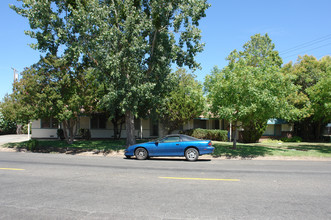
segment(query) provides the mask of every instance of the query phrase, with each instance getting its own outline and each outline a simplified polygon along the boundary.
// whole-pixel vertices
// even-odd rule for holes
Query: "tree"
[[[327,76],[318,82],[313,86],[307,89],[307,92],[310,98],[311,102],[311,107],[313,111],[313,120],[317,121],[326,122],[324,123],[331,121],[331,74],[330,72]]]
[[[288,104],[288,94],[294,91],[295,88],[288,77],[280,71],[281,60],[277,51],[274,51],[274,45],[268,35],[262,36],[257,34],[251,37],[251,40],[244,45],[244,50],[238,53],[235,49],[228,57],[229,63],[222,71],[216,67],[213,69],[212,74],[206,77],[205,85],[211,112],[220,117],[234,123],[235,128],[237,131],[238,121],[242,122],[242,127],[244,128],[243,137],[243,142],[254,142],[258,141],[265,129],[268,118],[279,117],[286,118],[290,117],[292,106]],[[234,138],[234,147],[236,147],[236,135]]]
[[[79,42],[84,48],[84,52],[94,62],[98,75],[98,80],[105,82],[107,92],[101,101],[107,106],[116,105],[125,116],[128,146],[135,143],[134,128],[134,116],[138,117],[140,113],[151,112],[160,102],[166,93],[170,91],[170,81],[171,63],[175,63],[179,66],[185,65],[192,69],[200,67],[194,59],[195,55],[203,50],[203,45],[200,41],[201,37],[198,27],[200,19],[205,16],[205,11],[209,6],[205,0],[193,0],[189,1],[179,0],[155,0],[125,1],[119,0],[105,1],[93,0],[84,5],[77,1],[77,10],[73,10],[73,17],[76,27],[79,27]]]
[[[159,118],[168,134],[177,129],[184,124],[189,121],[199,116],[203,113],[205,105],[205,99],[203,93],[202,85],[196,80],[194,75],[187,73],[186,70],[181,68],[176,71],[174,81],[178,83],[169,94],[164,98],[164,103],[159,106],[158,110]]]
[[[330,121],[330,89],[331,61],[331,56],[326,56],[319,60],[318,60],[313,56],[303,55],[305,56],[299,56],[297,62],[293,64],[291,62],[283,66],[283,72],[291,76],[294,84],[298,86],[298,90],[292,97],[290,101],[295,105],[299,113],[299,119],[294,121],[294,128],[295,135],[300,136],[307,140],[316,140],[320,139],[322,130],[326,123]]]
[[[53,117],[63,124],[64,135],[68,143],[72,144],[74,136],[74,127],[75,127],[78,115],[84,112],[90,112],[93,100],[93,87],[88,83],[91,81],[88,76],[93,77],[93,75],[88,75],[84,69],[72,71],[69,65],[65,68],[66,64],[64,59],[60,59],[50,56],[40,60],[38,63],[29,68],[26,68],[21,74],[22,76],[20,80],[14,84],[14,91],[11,96],[19,111],[16,111],[16,118],[21,121],[24,121],[32,119],[47,118]],[[22,114],[23,109],[27,112]]]
[[[0,107],[0,135],[5,134],[12,134],[16,133],[16,123],[8,118],[7,118],[3,115],[1,111],[3,110]],[[1,102],[0,104],[2,104]]]
[[[28,18],[31,30],[24,32],[29,36],[37,40],[37,44],[31,44],[32,48],[36,49],[45,54],[38,63],[24,71],[22,80],[15,85],[14,100],[18,103],[20,107],[26,106],[30,106],[28,116],[32,119],[38,117],[55,117],[64,125],[64,133],[69,143],[73,141],[73,131],[80,108],[87,110],[93,105],[85,105],[88,98],[84,97],[88,91],[87,87],[90,84],[86,82],[85,74],[89,71],[85,70],[87,60],[81,52],[78,29],[74,22],[72,14],[77,6],[77,1],[71,0],[60,1],[54,0],[23,0],[20,8],[11,4],[11,8],[24,17]],[[86,1],[82,0],[78,4],[83,7]]]

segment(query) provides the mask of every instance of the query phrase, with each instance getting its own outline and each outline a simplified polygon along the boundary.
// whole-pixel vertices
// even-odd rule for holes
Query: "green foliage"
[[[326,56],[319,60],[318,60],[313,56],[304,55],[306,56],[299,56],[297,62],[293,64],[291,62],[283,66],[283,70],[287,75],[291,76],[293,83],[299,88],[297,92],[290,94],[290,97],[289,101],[294,104],[297,110],[299,117],[297,121],[294,121],[295,131],[296,135],[302,137],[306,140],[319,140],[326,122],[327,124],[331,119],[331,89],[330,85],[331,81],[331,56]]]
[[[25,143],[25,148],[29,151],[34,152],[39,150],[39,142],[36,140],[30,140],[26,142]]]
[[[194,118],[199,117],[203,113],[205,104],[205,99],[203,95],[203,91],[202,86],[199,82],[195,80],[195,76],[187,73],[185,69],[178,69],[175,73],[174,80],[176,84],[171,92],[165,98],[163,103],[157,108],[157,112],[160,120],[165,129],[170,133]]]
[[[331,61],[328,74],[315,84],[315,85],[308,88],[306,90],[310,99],[311,103],[311,108],[313,112],[313,119],[316,121],[330,122],[331,120],[331,68]]]
[[[244,132],[243,130],[242,141],[245,143],[254,143],[258,142],[261,137],[265,131],[267,126],[267,121],[260,121],[257,119],[255,119],[247,118],[245,122],[246,123],[243,123]]]
[[[63,129],[57,129],[57,137],[61,139],[61,140],[65,139],[64,134],[64,133]]]
[[[290,138],[286,137],[281,138],[281,141],[286,142],[302,142],[302,138],[297,136],[294,136]]]
[[[64,124],[64,133],[69,131],[69,135],[65,135],[68,139],[69,142],[73,140],[73,128],[77,118],[80,113],[89,111],[92,106],[91,102],[91,98],[93,95],[93,89],[88,80],[89,79],[88,70],[85,71],[79,68],[74,71],[64,59],[60,59],[53,56],[47,56],[46,58],[42,58],[38,63],[24,70],[21,74],[22,78],[14,84],[14,91],[10,98],[14,100],[15,105],[20,110],[16,112],[16,118],[22,121],[29,119],[35,119],[47,117],[53,117]],[[20,115],[25,108],[26,112]]]
[[[203,45],[200,41],[201,35],[198,25],[199,20],[205,16],[205,11],[209,6],[205,0],[179,1],[162,0],[130,1],[123,1],[119,0],[107,1],[92,0],[84,5],[78,4],[72,12],[72,18],[78,30],[83,51],[93,63],[98,80],[104,89],[100,103],[100,107],[110,112],[112,118],[125,113],[128,145],[135,143],[134,136],[133,116],[144,116],[159,106],[163,98],[171,89],[171,62],[181,66],[185,65],[193,69],[200,67],[194,59],[195,55],[203,50]]]
[[[293,111],[294,107],[288,103],[288,94],[294,92],[296,88],[291,82],[289,77],[281,73],[280,66],[282,62],[277,51],[274,50],[274,45],[268,35],[263,36],[257,34],[251,37],[251,40],[244,45],[244,50],[239,52],[235,50],[228,56],[229,64],[222,71],[215,66],[211,74],[206,77],[205,86],[207,93],[207,98],[210,103],[210,111],[216,116],[236,123],[240,120],[244,129],[243,136],[244,141],[251,142],[257,142],[261,136],[269,118],[282,118],[286,119],[294,117]]]
[[[69,143],[72,143],[74,135],[73,130],[78,114],[82,111],[86,112],[91,111],[95,100],[95,92],[91,92],[91,84],[89,78],[94,78],[87,67],[88,59],[82,52],[79,33],[79,28],[76,24],[73,18],[73,11],[79,6],[84,7],[87,1],[58,1],[54,0],[46,1],[33,1],[23,0],[21,6],[9,6],[16,12],[29,20],[31,30],[24,32],[29,36],[37,40],[37,43],[30,46],[46,54],[38,63],[24,70],[22,74],[22,79],[14,85],[14,93],[10,98],[15,101],[13,106],[20,110],[15,112],[17,120],[28,120],[46,117],[53,117],[59,120],[63,124],[65,137]]]
[[[228,131],[226,130],[219,130],[201,129],[191,129],[193,130],[189,130],[183,131],[183,133],[196,138],[201,139],[205,139],[217,141],[227,141],[228,139],[228,135],[227,137]]]
[[[91,138],[91,133],[89,129],[86,129],[83,128],[79,129],[79,134],[82,138],[86,140],[90,140]]]
[[[2,113],[3,112],[0,112],[0,135],[7,134],[15,134],[16,132],[16,123],[5,117]],[[0,110],[0,111],[2,111],[1,107]]]
[[[63,122],[65,134],[67,129],[72,137],[72,129],[79,107],[83,106],[87,109],[82,102],[84,96],[91,101],[89,107],[98,105],[98,110],[106,109],[113,118],[121,117],[125,112],[127,125],[128,143],[133,144],[134,134],[133,116],[144,115],[159,104],[163,97],[171,88],[170,78],[171,62],[181,66],[185,65],[193,69],[198,68],[199,64],[194,59],[195,55],[203,50],[200,31],[198,27],[200,19],[205,16],[205,11],[209,6],[205,0],[177,1],[166,0],[123,1],[119,0],[109,1],[90,0],[64,1],[51,0],[33,1],[23,0],[21,7],[9,6],[18,13],[29,20],[31,30],[25,33],[38,41],[32,47],[50,55],[54,58],[50,65],[60,73],[53,81],[69,87],[57,87],[58,94],[50,92],[52,89],[48,87],[45,94],[40,94],[39,100],[49,96],[53,100],[45,100],[45,107],[40,109],[38,114],[32,111],[34,117],[40,116],[40,112],[45,115],[51,114]],[[86,64],[93,67],[93,75],[98,77],[92,80],[84,80],[86,86],[90,83],[96,88],[91,95],[81,94],[80,88],[84,91],[89,91],[83,86],[77,87],[76,76],[83,72],[79,63]],[[55,109],[49,107],[49,102],[54,105]]]

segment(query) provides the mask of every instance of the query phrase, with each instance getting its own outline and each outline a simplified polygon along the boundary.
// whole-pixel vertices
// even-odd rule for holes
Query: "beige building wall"
[[[274,125],[267,125],[266,129],[263,135],[274,135]]]
[[[32,122],[31,129],[32,131],[31,138],[57,138],[57,129],[51,128],[53,129],[45,128],[41,128],[41,120],[39,119],[37,120]]]

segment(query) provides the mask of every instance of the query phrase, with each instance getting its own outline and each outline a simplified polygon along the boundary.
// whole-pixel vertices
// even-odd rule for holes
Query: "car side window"
[[[163,144],[164,143],[179,142],[180,140],[180,138],[175,136],[176,137],[167,137],[162,140]]]

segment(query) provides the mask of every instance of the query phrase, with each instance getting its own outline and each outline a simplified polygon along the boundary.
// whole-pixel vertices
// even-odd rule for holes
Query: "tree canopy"
[[[83,51],[93,62],[100,81],[106,82],[106,91],[104,96],[101,100],[104,106],[116,105],[116,111],[120,110],[126,117],[127,145],[135,144],[134,129],[134,117],[154,109],[171,89],[170,84],[171,63],[175,63],[179,66],[187,66],[193,69],[200,67],[194,58],[196,54],[202,51],[201,35],[198,27],[200,19],[205,16],[205,11],[209,6],[205,0],[179,1],[150,0],[136,1],[123,1],[119,0],[105,1],[92,0],[85,5],[78,4],[77,10],[73,11],[73,18],[79,30],[80,42],[83,46]]]
[[[16,118],[25,121],[43,118],[54,118],[63,123],[64,133],[68,143],[72,143],[74,136],[74,129],[78,115],[92,110],[94,98],[93,86],[88,82],[93,80],[93,75],[86,73],[83,69],[72,71],[71,67],[66,65],[64,59],[59,59],[52,56],[47,57],[42,59],[36,64],[24,70],[21,74],[22,78],[14,84],[14,93],[10,96],[13,104],[17,110],[14,111]]]
[[[148,112],[156,106],[167,92],[171,90],[169,80],[170,80],[171,64],[175,63],[179,66],[186,66],[192,69],[199,68],[199,64],[193,58],[204,49],[201,41],[201,32],[198,28],[199,20],[205,16],[205,11],[209,6],[206,0],[173,0],[133,0],[125,1],[119,0],[105,1],[93,0],[89,1],[83,0],[68,0],[64,1],[50,0],[23,0],[21,7],[11,6],[16,12],[29,20],[31,30],[25,33],[38,41],[32,47],[63,61],[64,67],[57,70],[66,69],[68,73],[81,72],[77,68],[79,63],[87,64],[93,68],[96,79],[98,85],[104,85],[103,96],[98,98],[100,106],[107,109],[112,117],[125,113],[126,117],[127,145],[135,144],[134,129],[134,116]],[[65,103],[65,101],[58,100],[52,104]],[[71,77],[63,74],[64,79]],[[62,119],[68,117],[58,117]]]
[[[203,86],[196,80],[194,75],[190,74],[184,69],[180,67],[175,73],[174,81],[177,82],[173,89],[165,98],[162,104],[158,108],[159,118],[166,131],[169,133],[179,128],[189,121],[200,116],[205,109],[205,99],[203,95]]]
[[[228,66],[221,70],[215,67],[210,75],[206,77],[205,85],[211,112],[220,117],[234,123],[236,127],[239,120],[242,124],[243,130],[243,142],[256,142],[264,132],[268,118],[279,117],[286,118],[290,117],[289,113],[292,107],[288,102],[288,94],[296,90],[289,78],[280,71],[281,59],[278,54],[274,49],[274,45],[268,35],[261,36],[260,34],[255,34],[243,47],[244,50],[239,52],[235,51],[231,52],[228,58],[229,62]]]
[[[315,140],[320,139],[324,125],[331,120],[330,115],[330,107],[331,103],[330,98],[331,91],[330,90],[331,62],[330,56],[325,56],[319,60],[313,56],[303,55],[305,56],[299,56],[297,62],[293,64],[292,62],[284,65],[282,71],[291,77],[293,82],[299,89],[293,94],[291,96],[290,102],[294,104],[297,110],[299,117],[295,120],[293,120],[295,127],[295,134],[307,140]]]

